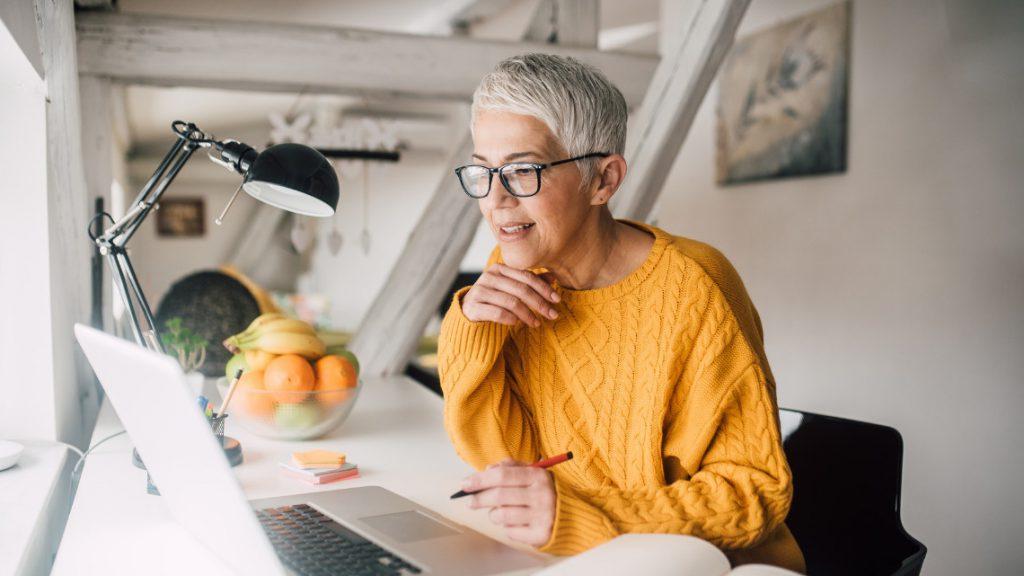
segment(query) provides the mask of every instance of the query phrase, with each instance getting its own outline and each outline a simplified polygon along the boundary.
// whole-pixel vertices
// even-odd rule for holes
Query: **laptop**
[[[442,517],[432,511],[381,487],[367,486],[248,501],[234,475],[204,416],[200,414],[181,368],[173,359],[78,323],[74,333],[175,520],[237,572],[248,576],[267,575],[428,574],[449,575],[528,574],[545,566],[541,557],[519,551]]]

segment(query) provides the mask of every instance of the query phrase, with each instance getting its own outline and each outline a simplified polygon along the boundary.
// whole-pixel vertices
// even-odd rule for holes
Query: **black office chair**
[[[804,553],[809,576],[918,576],[928,549],[907,533],[901,524],[900,507],[903,444],[900,432],[890,427],[816,414],[780,409],[784,439],[784,449],[794,477],[794,499],[786,522]]]

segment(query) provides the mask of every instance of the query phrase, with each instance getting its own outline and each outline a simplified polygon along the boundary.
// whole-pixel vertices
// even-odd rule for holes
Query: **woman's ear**
[[[599,159],[595,167],[595,174],[593,180],[596,184],[591,193],[591,205],[606,205],[619,188],[624,179],[627,169],[627,165],[623,156],[619,154],[614,154]]]

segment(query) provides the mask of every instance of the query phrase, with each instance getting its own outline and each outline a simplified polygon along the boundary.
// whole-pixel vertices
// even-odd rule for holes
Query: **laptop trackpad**
[[[415,510],[360,518],[360,521],[398,541],[404,543],[458,534],[460,533],[442,524]]]

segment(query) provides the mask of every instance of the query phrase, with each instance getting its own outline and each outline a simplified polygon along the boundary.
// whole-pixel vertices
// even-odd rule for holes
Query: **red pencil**
[[[531,467],[547,469],[555,465],[572,459],[573,455],[571,451],[569,452],[540,460],[530,465]],[[477,492],[468,492],[461,490],[451,496],[450,499],[455,499],[470,495]]]

